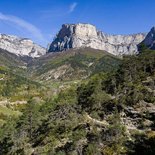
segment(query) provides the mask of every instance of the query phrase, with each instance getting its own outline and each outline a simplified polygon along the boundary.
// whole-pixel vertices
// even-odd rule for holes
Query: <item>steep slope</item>
[[[19,57],[14,54],[0,48],[0,65],[8,66],[9,67],[13,67],[24,66],[25,62]]]
[[[37,59],[32,60],[32,62],[28,64],[29,72],[31,75],[32,73],[32,77],[37,77],[35,78],[42,81],[55,80],[63,80],[61,81],[70,80],[76,80],[85,78],[97,72],[104,71],[106,72],[111,71],[116,69],[121,60],[118,58],[106,52],[89,48],[82,48],[80,49],[71,49],[67,51],[63,52],[55,53],[50,53],[44,56]]]
[[[72,48],[89,47],[96,49],[98,49],[103,50],[115,55],[121,55],[126,54],[126,55],[130,54],[134,54],[138,52],[137,45],[145,39],[146,34],[141,33],[132,35],[109,35],[104,33],[97,30],[95,26],[88,24],[64,24],[58,34],[55,38],[53,42],[51,44],[49,48],[49,52],[63,51],[64,50]]]
[[[2,66],[15,73],[21,75],[26,75],[27,64],[25,60],[22,60],[24,59],[14,54],[2,49],[0,49],[0,67]]]
[[[25,38],[21,38],[14,36],[2,34],[0,34],[0,48],[8,51],[11,53],[15,54],[19,56],[27,56],[31,57],[35,58],[33,57],[38,57],[42,55],[46,54],[46,49],[34,43],[30,40]]]
[[[153,27],[147,35],[143,42],[141,43],[144,43],[148,48],[153,49],[155,50],[155,27]]]

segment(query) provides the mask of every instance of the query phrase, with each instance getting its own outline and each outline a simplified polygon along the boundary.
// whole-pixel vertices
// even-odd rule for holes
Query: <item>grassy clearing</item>
[[[21,112],[12,110],[13,109],[8,108],[4,106],[0,106],[0,115],[9,116],[17,116],[21,115]]]

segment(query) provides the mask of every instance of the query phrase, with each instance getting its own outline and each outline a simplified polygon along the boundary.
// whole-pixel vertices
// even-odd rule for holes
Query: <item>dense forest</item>
[[[20,114],[13,116],[8,115],[3,119],[4,115],[0,115],[0,119],[5,120],[0,127],[0,154],[3,155],[127,155],[155,155],[155,51],[147,49],[144,45],[140,45],[140,54],[131,56],[124,56],[116,70],[110,70],[110,72],[98,71],[76,84],[73,84],[66,88],[61,90],[55,95],[48,94],[46,88],[36,82],[33,82],[8,72],[3,68],[0,69],[1,76],[7,76],[8,80],[0,85],[1,97],[10,96],[12,98],[18,94],[27,99],[27,104],[13,108],[20,109]],[[20,94],[20,90],[24,88],[26,94]]]

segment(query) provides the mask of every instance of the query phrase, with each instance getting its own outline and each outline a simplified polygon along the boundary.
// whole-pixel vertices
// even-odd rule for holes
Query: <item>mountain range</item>
[[[89,47],[106,51],[114,55],[133,54],[138,52],[137,45],[142,42],[145,38],[146,34],[145,33],[141,33],[130,35],[109,35],[100,31],[97,30],[95,26],[88,24],[64,24],[66,25],[62,25],[62,27],[58,34],[54,40],[51,44],[49,50],[49,52],[61,51],[66,50],[70,48],[74,48]]]
[[[149,155],[155,155],[155,56],[155,30],[154,26],[148,34],[142,33],[131,35],[109,35],[99,31],[92,25],[88,24],[64,24],[50,45],[47,49],[40,46],[28,39],[2,34],[0,38],[0,155],[12,155],[16,154],[23,155]]]
[[[75,49],[88,47],[90,48],[102,50],[117,56],[126,55],[130,55],[138,53],[138,45],[143,42],[143,43],[152,48],[154,48],[154,40],[155,30],[154,26],[148,34],[144,33],[139,33],[131,35],[110,35],[97,30],[98,29],[94,26],[89,24],[83,24],[79,23],[81,24],[64,24],[50,45],[48,49],[46,49],[34,43],[29,39],[3,34],[0,35],[0,48],[8,51],[14,54],[21,56],[26,56],[34,58],[35,57],[39,57],[43,55],[46,55],[46,53],[53,52],[58,52],[65,51],[69,49]]]
[[[53,41],[47,49],[36,44],[29,39],[25,38],[3,34],[0,35],[0,46],[1,64],[7,67],[15,72],[19,72],[23,74],[28,77],[43,81],[60,80],[60,79],[67,80],[85,78],[95,73],[102,71],[108,71],[115,69],[119,65],[120,61],[120,57],[124,55],[131,55],[139,53],[139,46],[142,44],[146,45],[149,49],[154,49],[155,32],[155,28],[153,27],[148,34],[144,33],[140,33],[131,35],[109,35],[98,30],[95,26],[88,24],[64,24],[56,36]]]

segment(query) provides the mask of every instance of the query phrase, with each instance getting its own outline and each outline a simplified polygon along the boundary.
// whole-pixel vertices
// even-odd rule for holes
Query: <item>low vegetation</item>
[[[61,89],[54,95],[48,95],[47,90],[45,94],[41,91],[41,86],[28,80],[25,85],[26,80],[19,79],[19,77],[13,78],[12,81],[13,87],[8,89],[6,94],[5,92],[2,97],[13,97],[15,92],[21,92],[21,88],[26,88],[28,93],[27,102],[24,107],[20,109],[20,114],[16,117],[7,117],[0,129],[0,153],[6,155],[13,154],[27,155],[31,154],[40,155],[121,155],[154,155],[155,137],[155,132],[154,128],[155,124],[155,52],[146,48],[142,48],[140,55],[130,56],[125,56],[122,61],[119,61],[119,65],[116,63],[112,64],[113,68],[116,64],[116,69],[108,69],[106,65],[112,63],[111,57],[102,57],[97,58],[98,62],[96,73],[90,75],[89,78],[84,79],[75,83],[70,84],[66,87]],[[70,57],[64,61],[71,62],[76,66],[77,65],[81,68],[87,64],[82,64],[86,59],[86,55],[77,54],[76,57]],[[102,65],[110,71],[99,70],[99,66],[103,66]],[[28,84],[32,88],[26,87],[24,86]],[[40,101],[35,97],[40,96]],[[78,59],[77,63],[74,58]],[[8,87],[12,86],[8,83]],[[5,88],[5,84],[1,90]],[[14,87],[16,91],[12,91]],[[41,102],[43,98],[44,103]],[[5,71],[5,76],[7,75]]]

